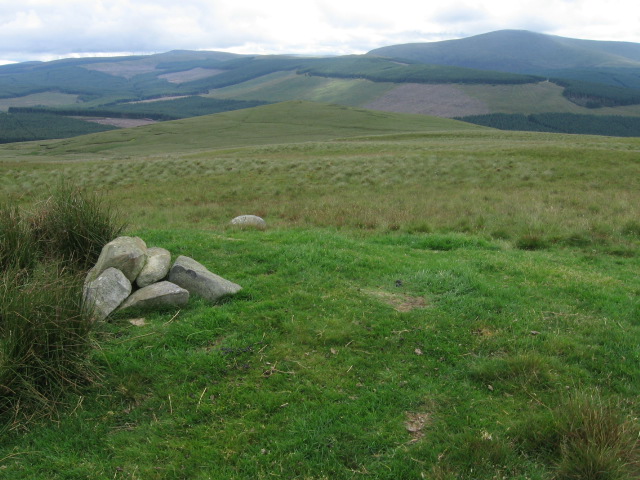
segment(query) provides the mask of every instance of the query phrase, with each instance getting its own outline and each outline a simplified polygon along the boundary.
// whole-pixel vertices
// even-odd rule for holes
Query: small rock
[[[189,293],[198,295],[213,303],[225,296],[234,294],[241,290],[242,287],[219,276],[211,272],[205,267],[196,261],[186,256],[179,256],[170,270],[168,280],[189,291]]]
[[[162,280],[167,276],[171,262],[171,255],[169,251],[163,248],[153,247],[146,250],[146,261],[142,269],[135,280],[138,287],[142,288]]]
[[[123,236],[115,239],[104,246],[95,267],[91,269],[87,280],[91,281],[108,268],[113,267],[121,271],[131,283],[134,281],[142,269],[146,260],[146,245],[144,241],[138,237],[129,237]]]
[[[103,320],[109,315],[130,295],[132,288],[131,283],[121,271],[115,268],[111,267],[100,274],[96,279],[85,284],[84,289],[84,305],[93,320]]]
[[[134,293],[121,305],[120,310],[133,307],[137,308],[150,309],[183,306],[187,304],[189,297],[188,291],[168,281],[162,281],[142,288]]]
[[[266,229],[266,224],[265,220],[258,216],[254,215],[241,215],[231,220],[231,224],[244,228],[247,227],[259,229]]]

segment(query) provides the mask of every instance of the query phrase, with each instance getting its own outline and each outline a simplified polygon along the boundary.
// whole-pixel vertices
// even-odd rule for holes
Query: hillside
[[[110,58],[71,59],[0,66],[0,121],[8,125],[30,125],[23,131],[0,136],[0,143],[65,137],[96,131],[95,125],[61,121],[56,129],[46,115],[57,115],[123,127],[244,109],[259,105],[295,100],[329,103],[393,112],[419,114],[453,118],[500,113],[526,115],[544,113],[640,116],[640,65],[638,45],[577,40],[521,31],[501,31],[453,41],[387,47],[362,55],[330,57],[305,57],[282,55],[236,55],[219,52],[175,51],[157,55]],[[566,115],[564,122],[579,125],[583,121]],[[619,133],[606,128],[600,132],[609,135]],[[12,114],[27,115],[24,122]],[[578,126],[570,133],[583,133]],[[75,123],[72,130],[61,127]]]
[[[456,66],[499,71],[536,74],[541,71],[587,68],[618,68],[622,67],[640,69],[640,44],[621,42],[603,42],[568,38],[520,30],[503,30],[460,39],[426,43],[415,43],[383,47],[370,51],[369,55],[404,59],[419,63]]]
[[[398,133],[484,130],[480,127],[454,120],[425,116],[372,111],[350,107],[299,101],[291,101],[277,104],[161,123],[129,129],[116,130],[67,139],[44,142],[6,145],[4,152],[17,155],[27,152],[31,155],[35,151],[48,157],[76,153],[84,155],[105,153],[122,155],[141,154],[163,154],[254,145],[303,142],[325,140],[344,137],[352,137]]]

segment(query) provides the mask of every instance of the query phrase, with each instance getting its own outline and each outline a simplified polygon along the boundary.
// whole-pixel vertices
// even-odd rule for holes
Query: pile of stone
[[[129,237],[123,236],[115,239],[104,246],[96,264],[89,272],[85,281],[84,294],[84,305],[93,320],[104,320],[114,311],[130,308],[153,309],[184,306],[192,293],[214,303],[225,296],[234,294],[241,290],[240,286],[213,273],[196,261],[186,256],[179,256],[171,266],[171,253],[165,249],[156,247],[148,248],[143,240],[138,237]]]

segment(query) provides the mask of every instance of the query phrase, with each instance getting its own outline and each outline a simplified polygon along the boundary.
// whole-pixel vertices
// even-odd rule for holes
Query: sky
[[[249,54],[282,54],[326,55],[361,54],[378,47],[413,42],[429,42],[460,38],[503,29],[518,29],[582,39],[640,42],[640,2],[624,0],[488,0],[482,1],[446,0],[434,2],[415,0],[196,0],[0,0],[0,64],[36,60],[48,60],[73,57],[160,53],[176,49],[224,51]]]

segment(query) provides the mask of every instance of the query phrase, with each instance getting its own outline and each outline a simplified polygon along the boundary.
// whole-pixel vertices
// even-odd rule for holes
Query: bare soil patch
[[[83,120],[95,123],[106,125],[112,125],[121,128],[129,128],[157,123],[156,121],[149,119],[130,119],[120,118],[98,117],[73,117]]]
[[[179,96],[171,96],[161,97],[150,99],[142,100],[138,101],[126,102],[128,104],[151,103],[163,101],[167,101],[190,97],[187,95],[183,95]]]
[[[198,67],[188,70],[179,72],[175,72],[161,75],[158,77],[166,80],[171,83],[177,83],[177,84],[209,77],[214,76],[223,72],[225,70],[213,69],[209,69]]]
[[[454,85],[433,85],[409,83],[397,87],[389,91],[377,99],[364,105],[363,108],[401,113],[411,113],[424,114],[450,118],[460,116],[484,114],[490,113],[488,106],[483,102],[470,96]]]
[[[156,62],[152,63],[145,60],[131,60],[133,61],[110,62],[89,64],[83,67],[89,70],[93,70],[116,76],[120,76],[129,79],[137,75],[156,71]]]
[[[396,294],[387,292],[380,290],[364,290],[365,293],[380,300],[384,303],[393,307],[397,312],[408,312],[415,309],[428,307],[426,300],[422,297],[415,297],[403,294]]]
[[[423,429],[431,422],[431,417],[429,413],[425,413],[405,412],[405,427],[413,439],[408,443],[414,443],[420,440],[424,436]]]

